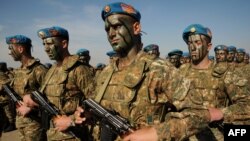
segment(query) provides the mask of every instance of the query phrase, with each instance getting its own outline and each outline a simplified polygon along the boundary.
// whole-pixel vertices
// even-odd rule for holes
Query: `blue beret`
[[[168,55],[169,57],[175,55],[182,56],[183,53],[184,52],[178,49],[176,49],[171,51],[168,53]]]
[[[89,55],[89,50],[82,48],[83,49],[79,49],[76,54],[81,56],[85,55]]]
[[[236,52],[241,53],[245,53],[245,49],[241,48],[238,48],[236,51]]]
[[[207,28],[199,24],[192,24],[190,25],[186,28],[185,29],[183,32],[183,35],[182,36],[185,42],[189,41],[188,40],[188,36],[191,34],[201,34],[206,36],[210,38],[211,40],[212,38],[212,34],[209,28]]]
[[[69,39],[68,31],[65,29],[61,27],[57,26],[53,26],[53,27],[41,29],[37,31],[39,32],[37,32],[39,37],[42,39],[53,37],[63,37],[67,39]]]
[[[6,37],[6,43],[9,44],[24,44],[31,45],[31,39],[23,35],[16,35],[12,36]]]
[[[221,50],[227,51],[227,46],[223,45],[217,45],[214,49],[214,51]]]
[[[96,66],[96,69],[100,69],[105,67],[106,65],[102,63],[98,63]]]
[[[112,50],[112,51],[107,52],[106,55],[109,55],[107,56],[112,57],[116,55],[117,53],[116,52]]]
[[[102,11],[102,19],[105,20],[105,18],[109,16],[109,15],[116,14],[123,14],[128,15],[132,17],[138,21],[140,21],[141,17],[141,16],[140,12],[133,7],[133,6],[120,2],[115,2],[110,4],[109,4],[104,7]]]
[[[189,52],[183,52],[182,56],[185,57],[190,57],[190,56]]]
[[[214,60],[214,56],[209,56],[207,57],[211,60]]]
[[[147,45],[146,48],[145,46],[143,50],[146,52],[150,51],[155,50],[159,51],[159,46],[155,44],[149,44],[151,45]]]
[[[228,52],[236,52],[236,47],[234,46],[228,46],[227,48]]]
[[[46,63],[43,65],[47,68],[49,68],[53,65],[50,63]]]

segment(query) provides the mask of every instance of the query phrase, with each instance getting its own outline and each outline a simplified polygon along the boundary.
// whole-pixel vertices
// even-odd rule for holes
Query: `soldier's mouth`
[[[118,39],[114,39],[110,42],[113,44],[115,44],[120,40]]]

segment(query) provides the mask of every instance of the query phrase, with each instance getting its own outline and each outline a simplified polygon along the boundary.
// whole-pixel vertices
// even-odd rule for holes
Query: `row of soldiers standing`
[[[216,45],[214,49],[215,57],[213,56],[209,56],[209,59],[212,60],[216,61],[217,63],[222,62],[227,62],[231,64],[234,64],[238,66],[244,66],[248,64],[249,64],[249,53],[246,52],[245,49],[241,48],[237,48],[234,46],[228,46],[228,47],[224,45]],[[173,49],[175,50],[170,51],[166,57],[166,60],[170,62],[177,68],[184,64],[192,62],[191,61],[191,57],[189,53],[190,52],[182,52],[184,51],[177,49]],[[155,54],[159,57],[160,52],[159,50],[159,46],[155,44],[152,44],[147,46],[142,50],[150,54]]]
[[[119,2],[106,5],[102,11],[102,18],[105,23],[105,28],[109,42],[117,56],[95,77],[91,67],[79,61],[79,56],[71,55],[68,50],[69,40],[69,34],[67,30],[61,27],[55,26],[38,30],[38,35],[42,40],[45,50],[49,58],[56,61],[49,70],[31,55],[31,39],[22,35],[11,36],[6,38],[10,53],[14,60],[22,62],[20,68],[14,70],[14,79],[3,81],[3,84],[9,84],[23,99],[20,105],[16,105],[17,116],[16,117],[16,124],[20,137],[22,141],[40,141],[45,140],[54,141],[99,140],[103,132],[108,129],[103,130],[102,124],[96,125],[87,124],[85,120],[92,117],[86,117],[82,115],[83,109],[77,107],[82,99],[91,98],[109,110],[118,112],[121,116],[129,120],[129,123],[134,127],[134,131],[124,135],[118,136],[114,133],[113,140],[136,141],[181,140],[223,140],[223,135],[216,123],[245,124],[249,124],[250,97],[249,93],[250,89],[249,83],[244,74],[231,68],[227,63],[216,63],[208,59],[209,50],[212,48],[212,34],[210,29],[199,24],[193,24],[188,26],[183,32],[183,38],[189,49],[191,56],[191,63],[186,64],[178,70],[169,62],[144,51],[142,51],[141,27],[140,22],[141,16],[140,12],[130,5]],[[50,127],[47,132],[44,130],[41,119],[39,116],[39,106],[31,97],[31,91],[39,90],[53,105],[59,109],[61,114],[50,119]],[[175,107],[170,110],[168,105]]]

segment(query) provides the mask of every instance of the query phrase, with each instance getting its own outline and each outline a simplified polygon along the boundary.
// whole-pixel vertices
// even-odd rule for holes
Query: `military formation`
[[[143,44],[140,12],[127,3],[116,2],[105,5],[101,14],[108,40],[112,48],[106,54],[109,58],[109,64],[99,63],[94,67],[89,64],[91,58],[89,50],[81,48],[73,56],[69,52],[69,39],[70,35],[66,29],[58,26],[46,27],[36,31],[50,60],[54,60],[54,64],[47,63],[43,64],[31,54],[32,42],[30,38],[24,35],[14,35],[6,37],[6,43],[13,59],[21,64],[19,68],[8,68],[6,62],[0,62],[0,106],[0,138],[2,133],[17,130],[21,141],[123,141],[184,141],[207,141],[224,141],[224,124],[249,125],[250,121],[250,75],[249,54],[243,49],[232,46],[218,45],[214,47],[215,58],[208,55],[213,48],[212,41],[212,30],[200,24],[190,24],[183,30],[182,37],[187,46],[188,53],[178,49],[170,51],[165,58],[161,58],[158,44],[150,44],[144,47]],[[97,120],[94,114],[88,113],[82,103],[85,99],[93,99],[111,113],[127,122],[132,128],[122,134],[113,131],[111,127],[106,124],[105,120]],[[51,106],[55,108],[58,115],[52,116],[47,113],[32,95],[34,91],[39,91]],[[3,85],[9,85],[21,98],[18,103],[13,103],[13,99],[7,95]],[[110,117],[105,114],[105,118]]]

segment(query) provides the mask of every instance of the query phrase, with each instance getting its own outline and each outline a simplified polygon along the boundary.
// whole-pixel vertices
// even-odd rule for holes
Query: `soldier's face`
[[[17,44],[9,44],[9,48],[8,46],[9,51],[9,55],[11,55],[15,62],[16,61],[21,61],[21,57],[22,55],[20,50],[21,46]]]
[[[208,53],[209,49],[208,50],[210,43],[207,43],[205,39],[206,37],[204,35],[194,34],[195,35],[190,35],[188,38],[188,44],[187,42],[188,46],[189,52],[191,56],[191,58],[194,63],[198,63],[203,60]]]
[[[181,64],[190,63],[190,58],[188,57],[182,57],[181,56],[180,61]]]
[[[244,59],[244,63],[249,64],[249,55],[245,54]]]
[[[241,52],[237,52],[236,55],[236,62],[240,63],[244,61],[244,59],[245,53]]]
[[[229,53],[228,51],[227,58],[228,63],[229,62],[233,62],[235,57],[235,53],[231,51]]]
[[[226,55],[227,57],[227,52],[224,50],[217,50],[215,53],[216,61],[219,62],[225,62],[227,60]]]
[[[178,66],[180,62],[180,57],[178,55],[174,55],[169,57],[169,61],[175,66]]]
[[[58,60],[60,55],[60,44],[55,41],[56,40],[53,36],[52,38],[46,38],[43,40],[43,44],[45,48],[45,51],[50,59],[53,60]]]
[[[90,58],[89,56],[81,55],[79,57],[79,61],[85,64],[89,64]]]
[[[190,63],[191,59],[189,57],[185,57],[185,63]]]
[[[119,14],[115,14],[107,17],[105,21],[105,29],[107,33],[108,40],[112,47],[114,51],[119,52],[125,51],[131,48],[134,44],[134,35],[132,18],[126,15]]]

